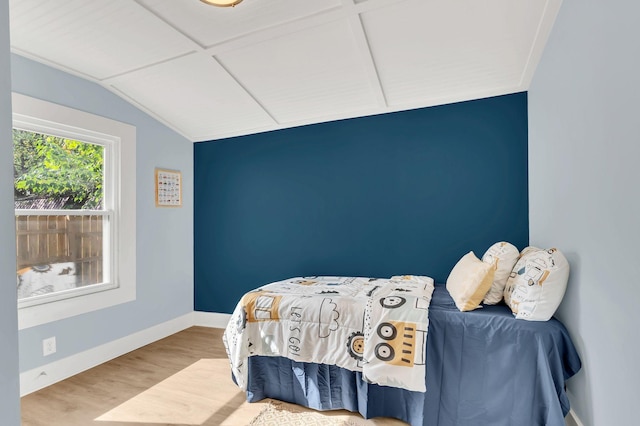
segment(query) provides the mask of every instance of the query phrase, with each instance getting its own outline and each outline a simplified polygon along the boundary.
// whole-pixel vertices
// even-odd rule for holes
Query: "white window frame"
[[[117,160],[120,146],[118,137],[110,135],[105,135],[84,129],[77,129],[58,123],[53,123],[36,118],[14,113],[13,128],[46,135],[77,140],[87,143],[95,143],[103,148],[103,174],[104,178],[103,195],[103,209],[97,210],[41,210],[15,209],[15,216],[102,216],[103,220],[103,266],[103,282],[86,286],[30,297],[18,300],[18,309],[58,301],[64,299],[115,288],[120,284],[112,278],[117,276],[118,265],[114,255],[114,249],[117,245],[117,236],[115,231],[118,227],[115,213],[118,209],[119,177],[114,171],[118,169]]]
[[[135,162],[136,130],[133,126],[103,117],[15,93],[12,95],[14,128],[105,145],[105,175],[110,176],[111,181],[105,183],[105,205],[110,209],[104,213],[109,217],[109,226],[103,232],[109,232],[110,246],[103,254],[110,266],[104,283],[27,299],[18,302],[18,321],[20,330],[90,312],[135,300],[136,296],[136,219],[136,178]],[[42,214],[43,211],[16,210],[16,214]],[[77,215],[86,214],[74,209],[61,214]],[[60,214],[58,211],[49,211],[45,214]]]

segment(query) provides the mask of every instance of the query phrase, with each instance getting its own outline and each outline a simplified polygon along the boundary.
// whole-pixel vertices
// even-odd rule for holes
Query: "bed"
[[[460,312],[443,284],[435,284],[431,298],[426,345],[426,392],[412,391],[395,387],[372,384],[364,380],[362,373],[333,365],[295,361],[281,356],[251,356],[247,358],[246,396],[249,403],[272,398],[320,410],[346,409],[361,414],[364,418],[385,417],[398,418],[414,426],[481,425],[537,425],[564,426],[564,418],[569,410],[569,401],[565,392],[565,381],[578,372],[581,367],[580,359],[565,327],[555,318],[543,322],[516,320],[506,305],[485,306],[470,312]]]

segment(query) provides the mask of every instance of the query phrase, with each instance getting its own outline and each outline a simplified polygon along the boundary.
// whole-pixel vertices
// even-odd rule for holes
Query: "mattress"
[[[418,392],[366,383],[360,373],[329,365],[298,362],[280,357],[249,357],[247,400],[253,402],[266,398],[273,398],[320,410],[345,409],[362,414],[364,418],[391,417],[401,419],[412,425],[439,426],[458,425],[537,425],[564,426],[564,417],[569,411],[569,401],[565,391],[565,382],[581,369],[581,361],[564,325],[555,318],[544,322],[516,320],[506,305],[487,306],[470,312],[459,312],[443,284],[436,284],[429,311],[429,328],[426,346],[426,393]]]

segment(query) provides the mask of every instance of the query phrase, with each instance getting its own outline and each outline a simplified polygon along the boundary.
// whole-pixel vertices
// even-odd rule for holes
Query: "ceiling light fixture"
[[[210,5],[221,7],[232,7],[242,2],[242,0],[200,0],[204,3]]]

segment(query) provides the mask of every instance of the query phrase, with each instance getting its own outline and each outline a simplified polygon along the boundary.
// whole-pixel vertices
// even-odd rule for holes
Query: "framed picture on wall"
[[[181,173],[180,171],[157,168],[155,170],[155,201],[156,207],[182,207],[182,190]]]

